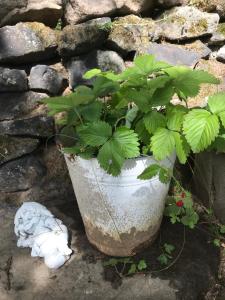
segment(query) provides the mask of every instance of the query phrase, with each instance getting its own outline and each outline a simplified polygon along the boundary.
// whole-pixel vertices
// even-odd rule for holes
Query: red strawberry
[[[184,204],[182,200],[180,200],[176,202],[176,205],[179,207],[183,207]]]

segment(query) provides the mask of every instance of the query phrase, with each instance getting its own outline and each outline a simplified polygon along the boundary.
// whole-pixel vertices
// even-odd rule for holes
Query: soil
[[[163,222],[159,235],[154,244],[148,249],[132,258],[133,261],[138,263],[141,259],[145,260],[148,266],[147,270],[131,276],[126,275],[128,268],[123,269],[123,277],[120,273],[122,265],[118,264],[117,268],[104,266],[104,262],[108,261],[109,257],[101,253],[88,242],[78,208],[74,199],[69,199],[58,206],[46,204],[50,210],[68,226],[70,233],[71,247],[74,251],[70,260],[61,268],[55,271],[49,270],[40,258],[30,258],[30,249],[20,249],[16,247],[16,238],[13,231],[13,220],[17,207],[7,205],[0,205],[0,296],[0,300],[41,300],[45,299],[66,300],[102,300],[114,299],[125,300],[131,299],[150,300],[198,300],[205,299],[209,300],[216,299],[220,300],[224,299],[225,290],[217,278],[219,266],[219,249],[212,244],[204,227],[200,226],[193,230],[186,229],[181,225],[172,225],[166,218]],[[170,262],[171,266],[167,269],[159,263],[157,257],[161,254],[164,243],[173,244],[175,248]],[[183,249],[176,263],[172,264],[178,255],[182,248]]]

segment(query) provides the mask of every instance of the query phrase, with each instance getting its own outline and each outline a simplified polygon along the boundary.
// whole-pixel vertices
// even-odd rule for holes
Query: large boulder
[[[81,24],[75,25],[69,25],[63,28],[62,32],[60,36],[59,47],[59,54],[63,57],[73,56],[89,52],[93,48],[99,47],[104,43],[107,38],[108,34],[108,29],[107,25],[111,23],[111,19],[106,17],[107,18],[102,18],[91,20]]]
[[[53,118],[43,115],[37,115],[35,116],[28,117],[26,118],[13,120],[5,121],[0,122],[0,133],[3,135],[18,136],[39,137],[43,138],[47,137],[51,137],[55,134],[54,122]]]
[[[161,7],[164,8],[169,8],[175,6],[184,5],[188,4],[189,0],[157,0],[157,4]]]
[[[198,9],[194,7],[188,6],[183,6],[177,7],[171,9],[167,11],[161,15],[159,17],[158,23],[160,27],[160,36],[169,40],[185,40],[193,38],[196,38],[213,34],[217,29],[220,17],[217,13],[211,13],[203,12]]]
[[[26,138],[22,138],[6,136],[1,136],[0,134],[0,165],[6,162],[22,156],[29,153],[33,152],[37,147],[39,145],[39,141],[38,139]]]
[[[80,23],[86,20],[98,17],[107,16],[121,15],[132,14],[140,14],[141,12],[150,10],[153,6],[155,1],[153,0],[71,0],[66,3],[65,9],[65,19],[68,24],[75,24]]]
[[[103,71],[107,71],[111,70],[116,73],[120,73],[125,69],[125,65],[123,60],[116,52],[112,51],[95,50],[89,53],[89,54],[73,58],[68,64],[70,88],[74,89],[78,84],[90,84],[93,80],[87,80],[83,79],[84,73],[91,69],[95,68],[99,68]]]
[[[31,91],[27,91],[29,92],[21,93],[2,93],[0,96],[0,121],[6,120],[10,120],[12,119],[21,117],[26,115],[37,109],[39,105],[39,101],[44,98],[48,97],[48,95],[46,94],[33,92]]]
[[[24,63],[31,63],[51,58],[56,56],[56,52],[58,37],[58,32],[53,30],[41,23],[33,22],[29,22],[25,23],[19,23],[14,26],[7,26],[0,28],[0,64],[3,63],[19,64]]]
[[[5,164],[0,167],[0,192],[13,192],[26,190],[32,187],[34,183],[42,178],[46,171],[42,164],[35,157],[31,156],[25,156],[17,160],[11,161]]]
[[[49,94],[53,95],[57,95],[62,90],[63,84],[63,77],[54,69],[46,65],[37,65],[33,67],[32,68],[30,74],[29,81],[29,85],[31,90],[49,93]]]
[[[137,16],[133,15],[128,15],[128,16],[117,18],[112,24],[109,36],[107,42],[108,47],[114,50],[119,52],[121,55],[126,56],[126,54],[130,52],[135,51],[141,46],[142,47],[149,44],[149,40],[155,41],[159,39],[159,29],[157,23],[151,19],[145,18],[141,18]]]
[[[223,46],[225,43],[225,23],[219,23],[219,24],[216,31],[213,34],[210,38],[208,42],[209,45],[219,45]]]
[[[0,92],[11,92],[26,91],[28,88],[28,84],[27,75],[25,71],[24,70],[12,69],[0,67]]]
[[[199,41],[197,41],[194,43],[183,45],[176,45],[164,43],[164,44],[151,43],[147,46],[145,47],[141,47],[137,52],[137,54],[150,54],[155,56],[157,60],[164,61],[170,64],[175,65],[184,65],[194,67],[199,60],[204,57],[206,57],[212,52],[209,48]]]
[[[219,17],[225,18],[225,1],[223,0],[189,0],[189,3],[202,10],[202,11],[211,12],[216,12],[221,16]]]
[[[62,15],[62,0],[38,0],[40,1],[34,0],[1,0],[0,21],[0,26],[9,25],[13,25],[19,22],[26,22],[35,21],[43,23],[51,27],[55,27],[59,19]]]

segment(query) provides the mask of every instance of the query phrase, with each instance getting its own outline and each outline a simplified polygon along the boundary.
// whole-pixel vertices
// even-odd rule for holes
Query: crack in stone
[[[11,271],[13,260],[13,256],[10,256],[7,261],[6,263],[6,267],[4,269],[5,273],[6,271],[7,281],[7,286],[6,288],[8,291],[11,290],[11,279],[12,275]]]

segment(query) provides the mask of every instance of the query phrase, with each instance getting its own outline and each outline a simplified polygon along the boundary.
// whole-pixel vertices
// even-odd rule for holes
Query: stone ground
[[[80,216],[74,200],[55,206],[45,205],[68,225],[71,235],[71,246],[74,252],[70,260],[60,269],[56,271],[49,270],[40,258],[30,258],[30,249],[20,249],[16,247],[16,238],[13,231],[13,220],[17,207],[1,204],[0,211],[0,300],[71,300],[99,300],[104,299],[133,300],[190,300],[213,299],[224,300],[225,296],[217,279],[219,260],[219,250],[208,242],[209,236],[204,232],[204,228],[200,227],[193,230],[186,230],[184,235],[183,227],[178,225],[171,225],[165,219],[160,234],[154,245],[133,259],[145,259],[149,266],[147,274],[137,274],[133,276],[126,276],[121,278],[113,267],[103,267],[103,261],[109,259],[93,248],[87,241]],[[162,267],[157,261],[157,256],[161,253],[159,244],[171,243],[176,246],[174,257],[178,255],[185,238],[185,244],[183,250],[177,262],[167,270],[159,271]],[[221,296],[215,296],[219,291]]]

